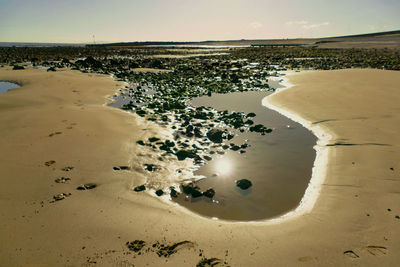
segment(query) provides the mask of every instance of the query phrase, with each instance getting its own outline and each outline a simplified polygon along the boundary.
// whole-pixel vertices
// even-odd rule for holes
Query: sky
[[[337,36],[384,31],[400,30],[400,0],[242,0],[111,0],[0,0],[0,42],[44,42],[75,43],[149,41],[189,41],[255,39],[270,39]]]

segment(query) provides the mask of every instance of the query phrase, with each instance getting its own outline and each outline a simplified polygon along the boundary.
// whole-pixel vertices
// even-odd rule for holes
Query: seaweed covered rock
[[[217,143],[222,143],[223,139],[223,131],[218,129],[213,129],[208,132],[207,131],[207,136],[212,142]]]
[[[242,180],[237,180],[236,183],[237,186],[243,190],[245,190],[251,187],[252,185],[251,181],[250,181],[246,179],[240,179]]]
[[[145,185],[141,185],[136,187],[133,189],[135,192],[140,192],[146,190],[146,186]]]

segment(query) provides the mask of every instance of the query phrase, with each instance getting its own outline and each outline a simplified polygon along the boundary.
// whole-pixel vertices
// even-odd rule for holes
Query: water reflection
[[[214,162],[214,169],[216,173],[216,177],[217,176],[225,177],[233,172],[232,171],[233,166],[232,162],[228,157],[224,156],[217,158]]]
[[[176,201],[191,210],[205,216],[231,220],[255,220],[269,218],[281,215],[295,208],[299,203],[308,185],[315,156],[314,146],[316,141],[315,136],[302,126],[277,113],[262,106],[260,101],[270,93],[264,92],[243,92],[245,93],[216,94],[211,97],[200,97],[193,100],[192,105],[197,106],[211,106],[218,110],[241,111],[246,113],[254,112],[258,115],[253,119],[255,124],[259,123],[273,129],[272,133],[263,136],[258,133],[251,132],[239,133],[226,144],[234,144],[239,146],[246,143],[250,145],[244,154],[228,149],[224,150],[225,155],[219,155],[217,150],[211,153],[213,159],[197,170],[194,174],[208,177],[196,183],[203,191],[213,187],[215,191],[214,201],[202,197],[195,199],[187,198],[180,196]],[[251,181],[253,186],[246,190],[238,188],[235,181],[241,179],[247,179]]]

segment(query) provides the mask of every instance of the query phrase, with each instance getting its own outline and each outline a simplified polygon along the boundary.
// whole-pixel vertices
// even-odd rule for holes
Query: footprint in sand
[[[343,254],[351,258],[359,258],[361,257],[352,250],[346,250],[348,251],[344,251]]]
[[[376,256],[382,256],[387,255],[387,248],[383,246],[378,246],[372,245],[370,246],[369,246],[362,248],[371,254],[371,255]]]
[[[388,251],[388,250],[386,247],[382,246],[371,245],[369,246],[363,247],[361,250],[361,252],[367,252],[371,255],[376,256],[382,256],[387,255]],[[355,252],[356,251],[350,250],[346,250],[348,251],[344,251],[343,254],[351,258],[357,259],[355,258],[360,258],[360,255]]]

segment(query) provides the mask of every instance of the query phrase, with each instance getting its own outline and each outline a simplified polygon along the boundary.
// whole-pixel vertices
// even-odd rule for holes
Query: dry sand
[[[279,223],[260,222],[252,223],[234,223],[211,220],[191,214],[175,205],[169,205],[145,193],[134,193],[130,189],[144,180],[144,174],[138,169],[116,172],[111,169],[116,165],[133,165],[139,151],[134,141],[148,135],[158,129],[139,130],[144,126],[133,115],[104,106],[104,96],[113,94],[118,85],[108,77],[68,71],[48,73],[42,70],[13,71],[2,68],[0,72],[0,80],[15,80],[24,86],[0,96],[0,130],[1,134],[0,175],[1,182],[0,197],[0,266],[92,266],[138,266],[195,266],[203,258],[218,258],[232,266],[397,266],[400,261],[399,248],[400,220],[394,217],[400,214],[400,163],[399,156],[400,72],[372,70],[352,70],[309,72],[290,77],[290,82],[296,86],[272,96],[270,100],[273,104],[284,108],[320,125],[333,136],[332,143],[354,144],[330,146],[327,175],[316,203],[311,212]],[[167,258],[158,256],[150,244],[157,242],[171,244],[187,240],[193,243],[178,246],[176,253]],[[128,252],[125,241],[144,240],[146,244],[141,253]],[[85,191],[75,191],[76,186],[87,181],[100,184],[96,189]],[[73,194],[67,198],[50,204],[53,195],[62,192]],[[54,179],[62,176],[72,177],[69,184],[55,184]],[[73,170],[66,172],[59,170],[66,166],[75,166]],[[56,160],[49,168],[43,162]],[[54,132],[63,132],[50,137]]]

